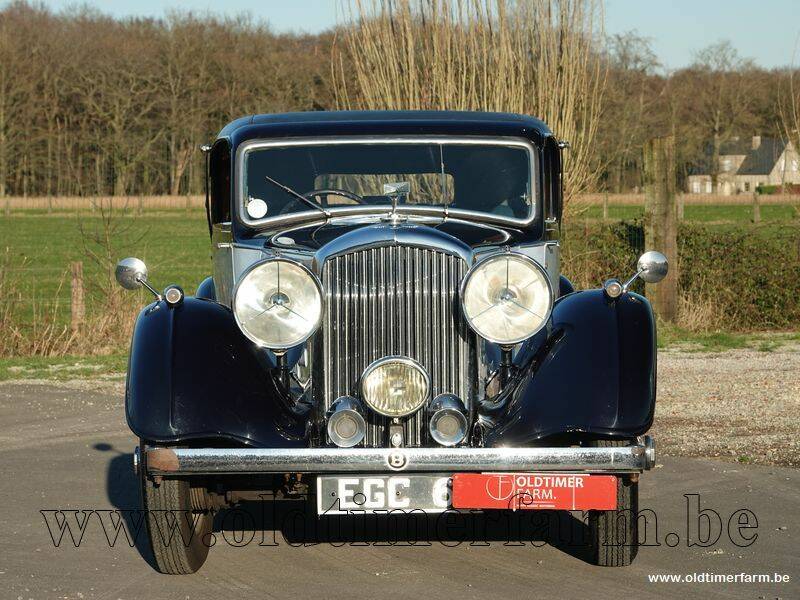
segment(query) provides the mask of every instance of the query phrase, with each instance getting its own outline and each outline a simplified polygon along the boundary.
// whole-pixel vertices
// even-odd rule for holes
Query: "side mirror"
[[[115,270],[115,277],[118,283],[124,288],[130,290],[135,290],[141,287],[145,287],[148,290],[160,301],[161,295],[152,287],[148,284],[147,277],[148,273],[146,265],[141,259],[133,257],[129,257],[123,259],[118,262]]]
[[[147,279],[148,272],[145,263],[140,259],[133,257],[129,257],[123,259],[118,262],[115,270],[115,277],[118,283],[124,288],[130,290],[134,290],[140,288]]]
[[[664,279],[668,273],[669,267],[667,259],[665,255],[656,251],[647,251],[639,259],[637,265],[638,274],[646,283],[657,283]]]
[[[628,281],[623,284],[616,279],[609,279],[603,284],[603,288],[607,296],[611,298],[617,298],[627,291],[636,279],[640,278],[644,281],[652,284],[657,283],[664,279],[668,273],[668,261],[664,254],[656,251],[646,251],[639,259],[637,263],[637,271]]]

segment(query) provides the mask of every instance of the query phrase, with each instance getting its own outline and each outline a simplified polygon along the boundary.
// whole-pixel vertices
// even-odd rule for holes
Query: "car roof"
[[[314,111],[307,112],[260,114],[240,118],[230,122],[218,133],[218,138],[230,139],[234,147],[245,140],[262,138],[340,135],[405,135],[424,134],[506,136],[525,137],[539,143],[552,133],[544,122],[534,117],[509,113],[470,111]]]

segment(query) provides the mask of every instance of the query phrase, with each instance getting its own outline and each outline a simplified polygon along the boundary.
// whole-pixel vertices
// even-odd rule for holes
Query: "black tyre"
[[[638,503],[638,482],[633,481],[627,476],[619,476],[617,487],[617,510],[603,511],[590,511],[589,518],[590,549],[592,562],[597,565],[613,567],[630,565],[638,553],[638,529],[637,525]],[[614,440],[599,440],[590,443],[594,447],[628,446],[630,442]]]
[[[143,508],[145,512],[146,528],[157,570],[166,574],[188,574],[196,572],[205,562],[208,554],[213,518],[212,504],[208,494],[204,488],[192,488],[188,482],[183,480],[163,479],[156,481],[143,474],[140,478]]]

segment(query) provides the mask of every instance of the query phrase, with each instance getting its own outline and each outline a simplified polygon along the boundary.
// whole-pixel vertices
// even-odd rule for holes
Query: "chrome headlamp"
[[[364,402],[375,412],[388,417],[400,417],[414,413],[427,401],[430,388],[430,380],[428,374],[420,364],[410,358],[398,356],[391,356],[377,360],[367,367],[361,377],[361,391]]]
[[[286,259],[278,258],[264,261],[253,266],[246,272],[237,285],[233,297],[233,312],[237,323],[245,336],[260,346],[279,351],[289,349],[307,340],[319,327],[322,317],[322,288],[318,279],[303,265]]]
[[[478,335],[491,342],[506,346],[513,345],[532,336],[544,326],[549,318],[553,303],[553,294],[547,273],[537,262],[522,254],[508,252],[491,256],[474,265],[467,274],[462,284],[461,297],[463,313],[469,325]]]

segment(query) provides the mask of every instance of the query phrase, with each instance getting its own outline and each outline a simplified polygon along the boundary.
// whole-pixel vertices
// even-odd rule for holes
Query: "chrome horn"
[[[435,397],[428,405],[429,423],[429,432],[433,440],[442,446],[451,447],[460,444],[467,435],[468,425],[467,412],[462,401],[456,395],[444,393]]]
[[[328,435],[332,442],[339,447],[350,448],[358,444],[364,439],[366,432],[366,423],[364,417],[364,408],[357,399],[349,396],[341,396],[332,406],[327,416],[328,421],[327,426]]]

